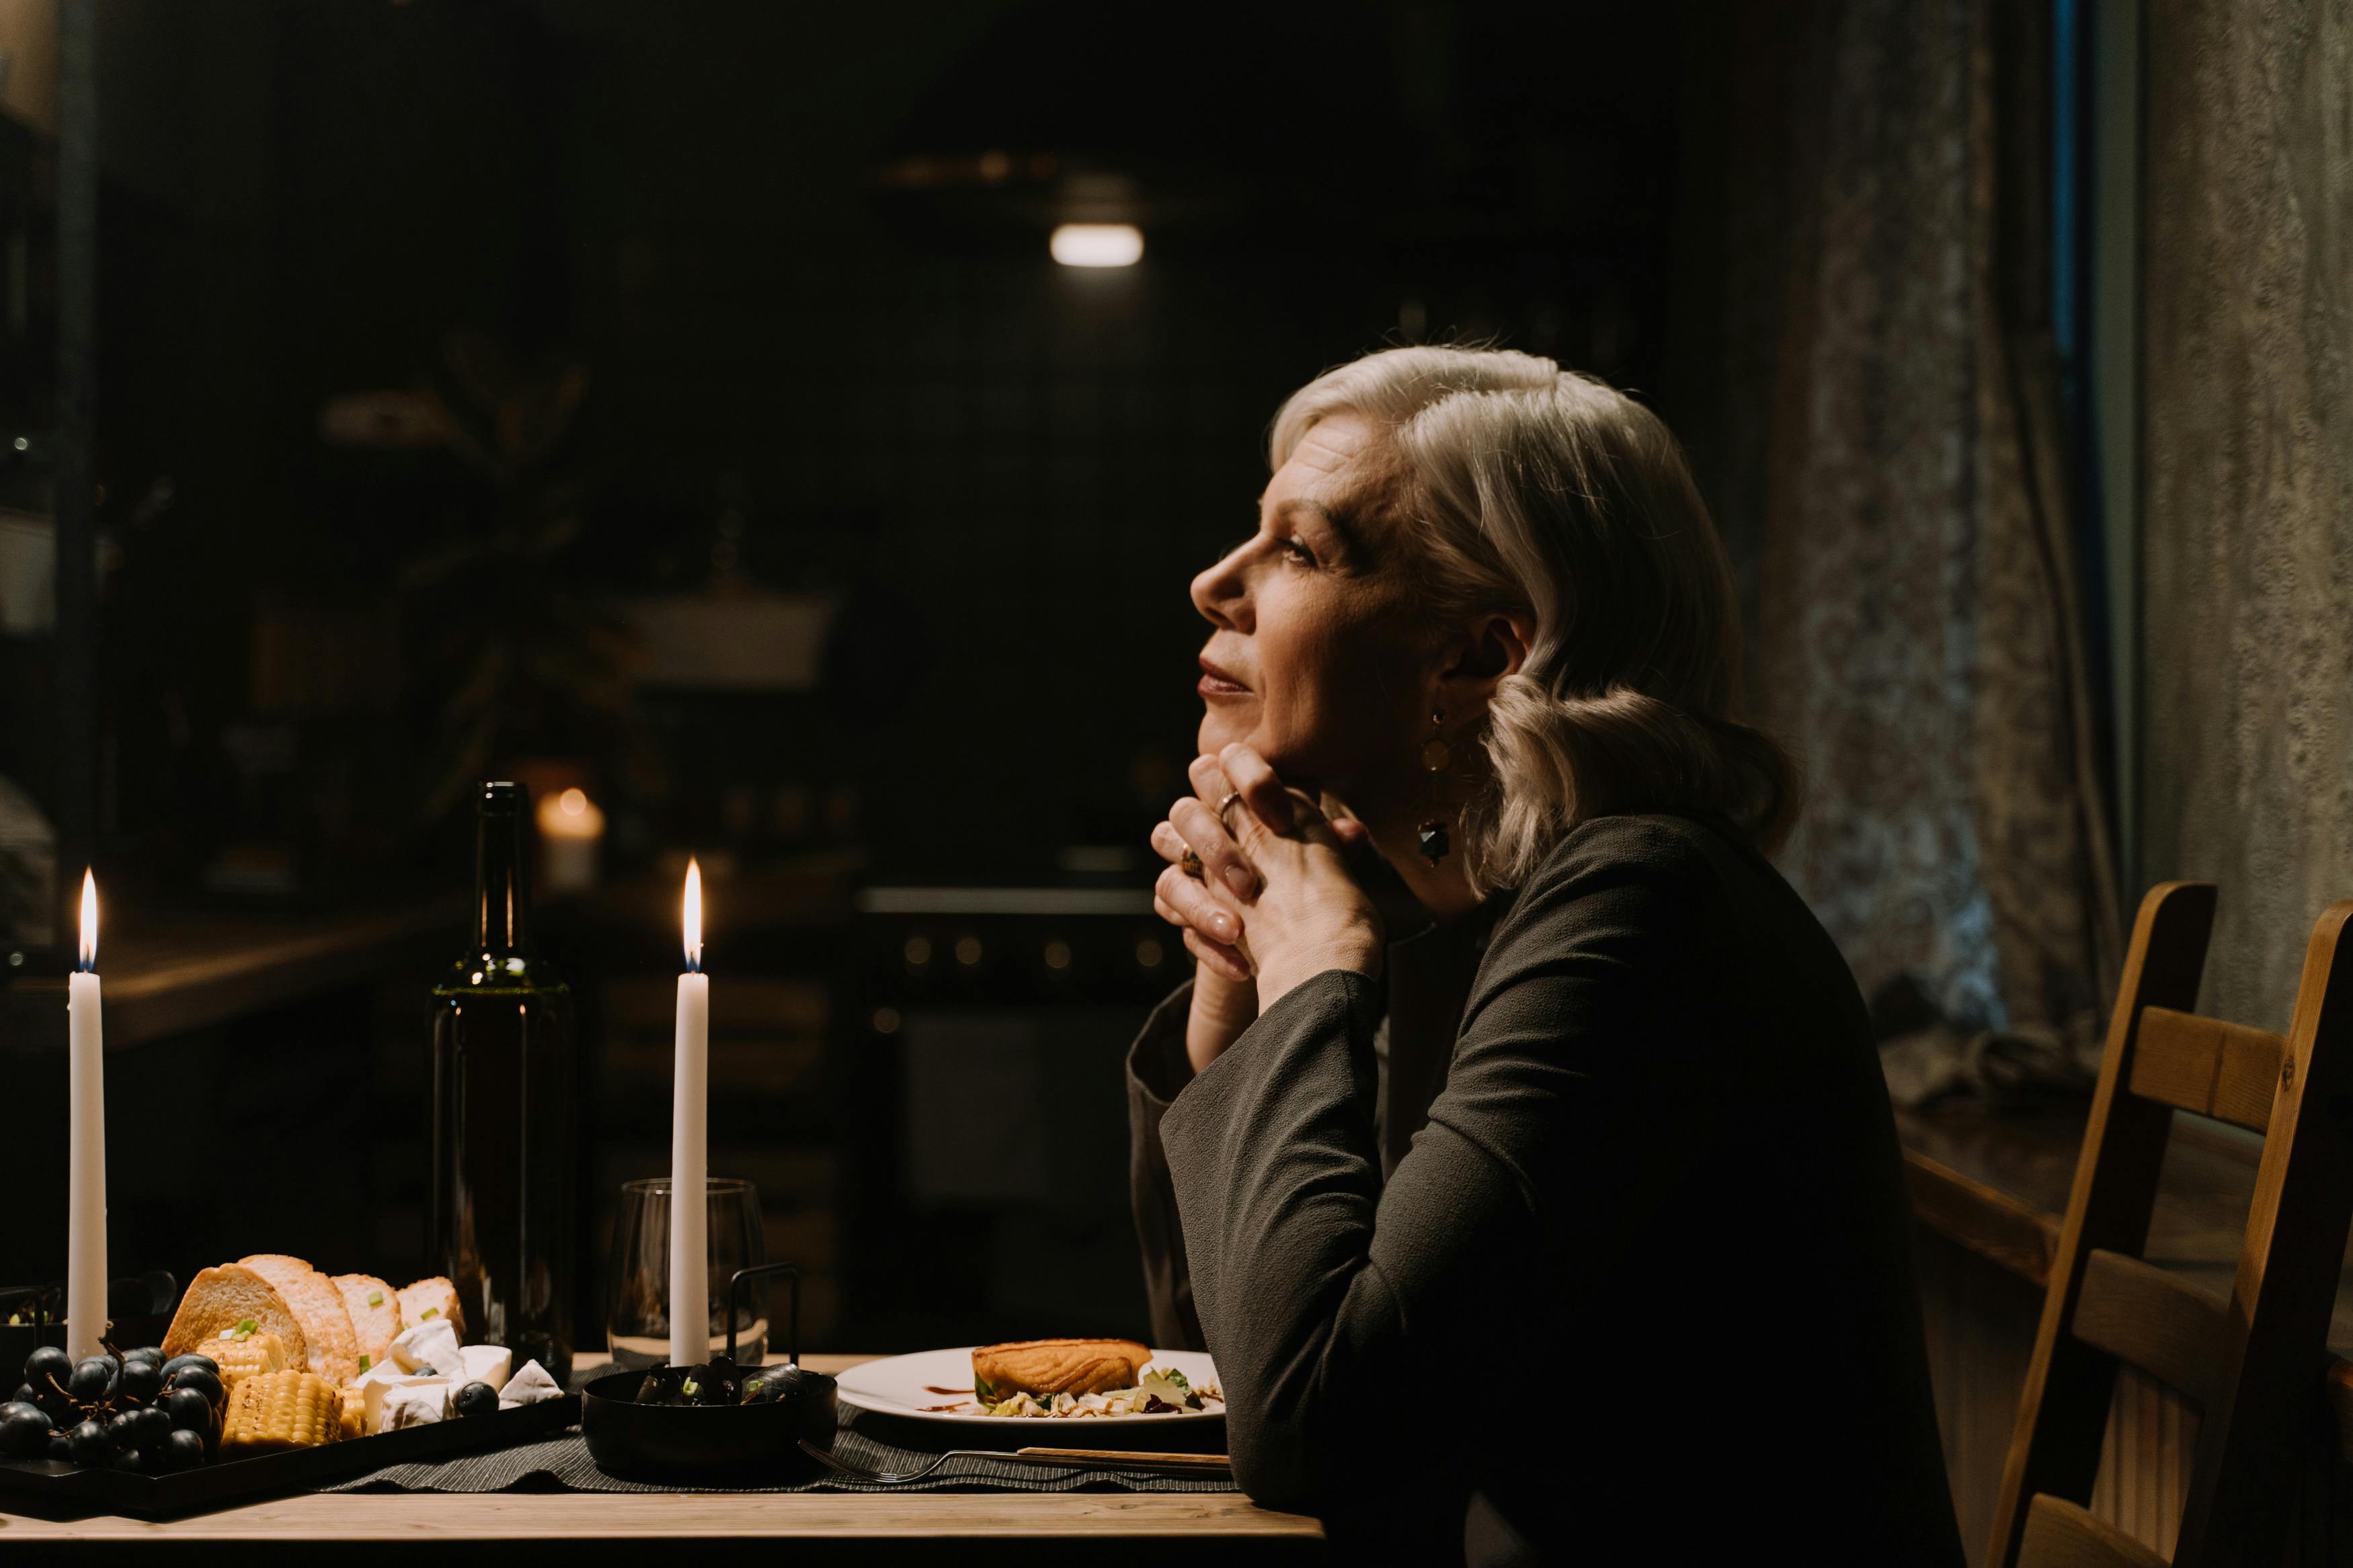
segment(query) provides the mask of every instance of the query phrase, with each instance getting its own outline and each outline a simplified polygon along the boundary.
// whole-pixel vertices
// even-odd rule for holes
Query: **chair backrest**
[[[2201,1410],[2197,1449],[2173,1568],[2281,1561],[2303,1444],[2310,1440],[2305,1408],[2319,1399],[2327,1331],[2353,1211],[2353,959],[2337,963],[2353,900],[2330,906],[2311,932],[2292,1026],[2284,1037],[2192,1014],[2217,899],[2211,884],[2170,882],[2150,889],[2136,921],[2007,1463],[1986,1561],[1989,1568],[2164,1568],[2164,1558],[2087,1511],[2119,1360],[2176,1388]],[[2214,1117],[2265,1136],[2253,1204],[2232,1292],[2222,1302],[2142,1259],[2174,1110]]]

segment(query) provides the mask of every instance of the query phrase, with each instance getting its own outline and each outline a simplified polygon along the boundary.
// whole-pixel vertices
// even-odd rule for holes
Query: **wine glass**
[[[641,1368],[669,1363],[671,1314],[669,1300],[671,1180],[666,1177],[625,1182],[616,1227],[607,1317],[608,1348],[617,1367]],[[765,1261],[762,1215],[756,1186],[742,1179],[707,1177],[707,1279],[710,1297],[702,1305],[702,1319],[705,1326],[703,1361],[725,1352],[729,1284],[735,1271]],[[736,1319],[736,1357],[739,1364],[758,1365],[765,1357],[769,1327],[754,1294]]]

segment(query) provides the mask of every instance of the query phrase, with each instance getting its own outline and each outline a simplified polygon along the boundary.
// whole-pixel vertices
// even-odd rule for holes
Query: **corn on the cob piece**
[[[220,1446],[223,1452],[253,1452],[318,1446],[339,1439],[343,1419],[342,1395],[333,1384],[314,1373],[283,1371],[250,1374],[230,1394]]]
[[[224,1335],[203,1341],[196,1352],[209,1357],[218,1364],[224,1388],[234,1390],[244,1378],[259,1373],[274,1373],[286,1370],[287,1361],[284,1343],[277,1333],[259,1331],[241,1337]]]
[[[339,1391],[341,1405],[338,1440],[346,1440],[364,1436],[364,1398],[363,1390],[347,1387]]]

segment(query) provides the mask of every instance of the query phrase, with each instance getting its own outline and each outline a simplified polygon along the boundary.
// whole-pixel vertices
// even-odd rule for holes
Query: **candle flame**
[[[588,802],[584,791],[576,787],[564,789],[559,798],[559,809],[567,816],[579,816],[586,811]]]
[[[79,967],[85,972],[94,971],[98,938],[99,910],[93,874],[86,868],[81,901],[79,951]]]
[[[702,881],[698,862],[691,857],[685,878],[683,898],[683,930],[686,967],[689,972],[700,972],[702,943]]]

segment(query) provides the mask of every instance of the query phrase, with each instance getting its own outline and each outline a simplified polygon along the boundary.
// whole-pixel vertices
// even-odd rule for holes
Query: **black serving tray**
[[[390,1465],[425,1461],[507,1447],[558,1434],[579,1421],[580,1397],[568,1394],[491,1415],[448,1417],[436,1423],[307,1448],[274,1452],[157,1477],[85,1468],[54,1460],[0,1460],[0,1507],[46,1514],[106,1512],[155,1519],[213,1510],[353,1479]]]

